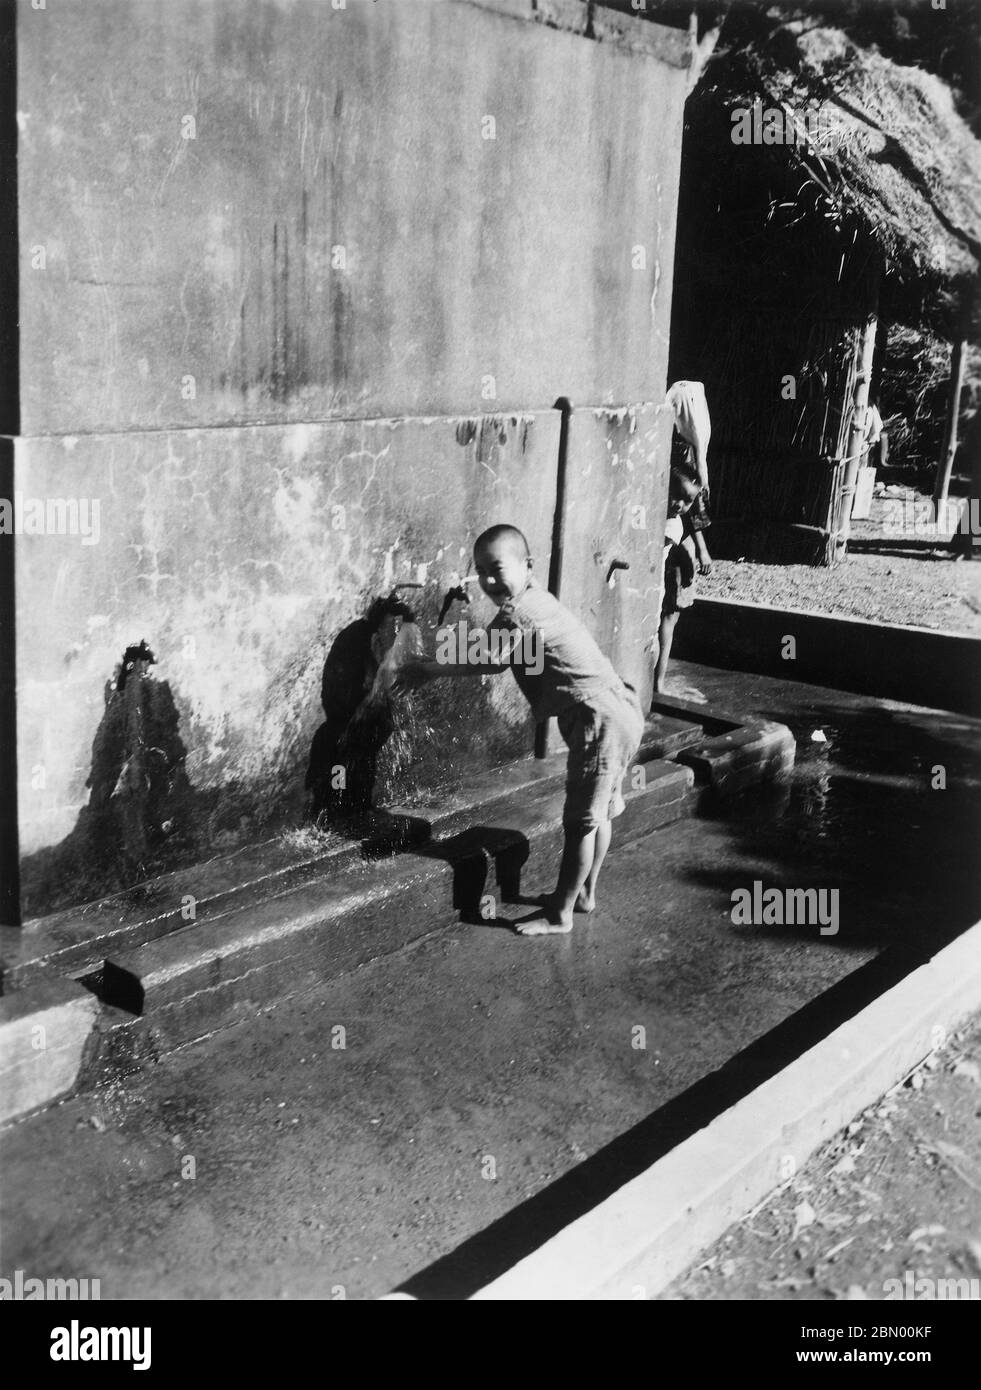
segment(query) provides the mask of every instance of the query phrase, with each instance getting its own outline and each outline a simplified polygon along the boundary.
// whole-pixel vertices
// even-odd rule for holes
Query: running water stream
[[[403,618],[395,637],[378,668],[371,689],[354,712],[341,739],[341,749],[356,752],[363,756],[367,752],[377,753],[394,730],[392,687],[399,669],[407,663],[425,656],[422,638],[417,621],[411,618]]]

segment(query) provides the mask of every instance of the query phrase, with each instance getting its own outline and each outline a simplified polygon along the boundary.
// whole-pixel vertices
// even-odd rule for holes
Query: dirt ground
[[[734,1226],[685,1274],[660,1295],[662,1300],[918,1300],[954,1296],[937,1280],[956,1280],[957,1297],[981,1298],[981,1018],[977,1017],[904,1081],[823,1148],[762,1206]]]
[[[922,508],[926,499],[906,487],[892,485],[874,498],[870,520],[853,522],[854,543],[846,559],[832,568],[717,560],[711,574],[697,579],[697,594],[702,597],[731,599],[899,624],[915,625],[981,637],[981,545],[977,546],[979,560],[957,560],[940,540],[935,544],[922,534],[910,536],[889,534],[889,522],[905,509]]]

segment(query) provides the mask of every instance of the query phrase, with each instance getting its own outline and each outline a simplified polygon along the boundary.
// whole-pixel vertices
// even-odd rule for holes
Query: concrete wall
[[[648,702],[652,686],[651,643],[656,639],[660,609],[664,523],[672,426],[670,409],[649,404],[617,410],[581,410],[573,413],[570,428],[561,600],[573,611],[580,614],[623,677],[632,682]],[[613,561],[624,561],[630,568],[609,573]]]
[[[21,0],[19,18],[22,432],[68,433],[321,418],[549,408],[561,393],[579,403],[620,404],[654,396],[662,308],[669,295],[684,72],[631,51],[451,0],[349,0],[341,11],[322,0],[64,0],[38,12]],[[45,269],[32,268],[36,245],[45,247]]]
[[[537,416],[446,420],[357,421],[202,431],[167,431],[18,441],[15,488],[24,499],[58,497],[100,506],[97,544],[78,536],[22,536],[16,548],[21,852],[27,905],[50,904],[44,884],[99,878],[92,835],[74,835],[94,787],[119,781],[123,762],[122,735],[114,752],[106,723],[106,685],[127,646],[145,637],[158,661],[150,675],[166,687],[168,733],[145,736],[148,744],[174,744],[170,761],[194,792],[162,801],[158,821],[172,823],[150,856],[162,864],[175,850],[205,852],[253,835],[302,807],[313,734],[332,712],[321,705],[323,671],[335,639],[397,583],[424,581],[421,592],[408,592],[431,650],[440,597],[470,566],[470,546],[489,518],[521,516],[537,553],[549,553],[560,415],[550,411]],[[416,696],[412,736],[379,771],[378,799],[403,800],[417,788],[532,749],[526,705],[510,677],[479,683],[441,683]]]
[[[981,717],[981,640],[970,636],[908,626],[854,620],[733,601],[698,599],[678,624],[673,653],[682,659],[811,683]],[[787,637],[793,637],[794,647],[787,646]]]
[[[330,712],[320,689],[325,666],[375,598],[400,580],[424,578],[417,606],[430,633],[444,588],[469,567],[468,546],[482,527],[503,519],[524,526],[547,573],[558,470],[559,394],[577,403],[568,462],[563,599],[580,611],[627,676],[649,679],[640,651],[655,622],[668,422],[649,404],[664,397],[687,38],[621,15],[586,38],[586,5],[508,0],[249,0],[62,0],[39,11],[19,0],[16,11],[20,338],[14,349],[21,417],[7,496],[100,503],[98,543],[70,535],[16,535],[16,642],[6,621],[1,674],[17,678],[17,833],[5,822],[4,859],[21,859],[26,913],[88,898],[164,864],[242,842],[301,812],[311,743]],[[494,764],[531,748],[531,727],[508,677],[487,689],[428,692],[377,768],[383,800],[408,798],[466,767]],[[108,799],[132,721],[155,726],[161,747],[149,842],[94,814],[97,793]],[[125,648],[145,638],[157,658],[142,704],[107,703],[107,683]],[[628,558],[632,569],[606,588],[609,558]]]

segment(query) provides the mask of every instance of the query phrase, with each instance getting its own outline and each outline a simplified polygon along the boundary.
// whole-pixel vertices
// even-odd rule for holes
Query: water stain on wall
[[[131,885],[179,857],[193,857],[198,847],[200,810],[185,769],[187,750],[180,735],[178,710],[168,682],[155,679],[150,672],[156,658],[144,640],[126,649],[111,681],[106,683],[104,711],[93,741],[88,804],[82,808],[73,831],[58,844],[27,857],[22,865],[25,916],[48,911],[69,901],[81,901]]]

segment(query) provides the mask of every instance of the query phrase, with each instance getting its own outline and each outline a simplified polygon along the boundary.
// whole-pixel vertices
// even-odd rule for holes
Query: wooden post
[[[953,464],[957,446],[959,407],[963,385],[966,355],[966,340],[959,338],[953,344],[950,381],[943,449],[938,463],[934,493],[935,513],[939,520],[940,509],[946,504]]]
[[[856,347],[856,369],[851,418],[846,443],[840,503],[838,510],[836,545],[843,551],[846,546],[850,532],[851,512],[858,474],[864,455],[864,434],[876,341],[877,315],[871,312],[857,330]]]

